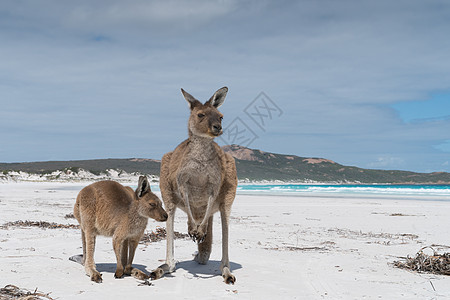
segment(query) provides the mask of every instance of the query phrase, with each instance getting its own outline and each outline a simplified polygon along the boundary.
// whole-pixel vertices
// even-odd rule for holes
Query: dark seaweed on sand
[[[166,229],[162,227],[157,227],[155,231],[152,231],[148,233],[145,233],[144,235],[141,239],[140,243],[147,244],[147,243],[156,242],[163,240],[166,238]],[[188,234],[181,233],[174,231],[174,235],[176,239],[180,239],[189,238]]]
[[[75,229],[79,229],[79,225],[69,224],[63,225],[65,224],[60,224],[52,222],[40,221],[33,221],[25,220],[27,221],[18,220],[20,221],[9,222],[2,225],[1,228],[7,228],[11,226],[18,227],[37,227],[47,229],[55,229],[64,228]]]
[[[405,261],[395,261],[394,266],[399,268],[412,270],[413,271],[424,273],[429,273],[443,275],[450,275],[450,253],[438,254],[432,247],[428,246],[419,250],[414,257],[406,257]],[[422,251],[427,248],[429,248],[433,251],[433,255],[427,255]]]
[[[0,300],[4,300],[21,299],[33,300],[48,299],[52,300],[54,299],[49,296],[49,293],[47,294],[37,291],[37,289],[33,292],[27,290],[10,284],[11,285],[7,285],[3,288],[0,288]]]

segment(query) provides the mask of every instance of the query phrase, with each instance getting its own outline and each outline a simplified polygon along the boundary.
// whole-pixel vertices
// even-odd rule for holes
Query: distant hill
[[[324,158],[312,158],[270,153],[235,145],[223,146],[224,150],[232,155],[236,161],[239,180],[258,181],[275,181],[316,182],[339,183],[389,183],[406,184],[411,183],[450,184],[450,173],[441,172],[429,173],[419,173],[404,171],[363,169],[351,166],[345,166]],[[159,176],[160,166],[160,160],[146,159],[128,158],[130,159],[109,159],[61,161],[15,163],[0,163],[0,175],[5,175],[10,171],[20,171],[37,174],[48,174],[58,170],[76,172],[81,169],[88,171],[94,174],[105,174],[107,169],[120,170],[130,173],[139,173]]]
[[[224,146],[224,150],[235,157],[239,179],[260,180],[273,180],[306,182],[310,181],[321,182],[336,182],[343,183],[347,182],[374,183],[421,183],[444,184],[450,184],[450,173],[441,172],[429,173],[419,173],[404,171],[363,169],[351,166],[345,166],[324,158],[312,158],[270,153],[252,149],[236,145]]]

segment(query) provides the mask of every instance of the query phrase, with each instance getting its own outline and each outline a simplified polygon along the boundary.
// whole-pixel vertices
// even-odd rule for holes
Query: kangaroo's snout
[[[217,136],[221,134],[222,134],[222,128],[221,124],[216,124],[212,125],[212,130],[211,130],[213,134]]]
[[[159,221],[163,222],[167,221],[168,217],[168,215],[165,211],[162,215],[161,220]]]

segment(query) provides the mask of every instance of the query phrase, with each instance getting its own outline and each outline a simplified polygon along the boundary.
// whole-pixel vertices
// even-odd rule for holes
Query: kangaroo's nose
[[[222,130],[222,126],[220,124],[217,124],[213,125],[213,130],[216,132],[220,132]]]

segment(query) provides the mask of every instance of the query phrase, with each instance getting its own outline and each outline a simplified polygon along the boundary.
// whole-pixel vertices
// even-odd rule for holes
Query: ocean
[[[290,195],[294,196],[311,195],[334,195],[338,194],[347,195],[363,195],[367,196],[374,195],[409,196],[418,196],[441,197],[448,198],[442,200],[450,200],[450,185],[354,185],[350,184],[340,185],[328,185],[316,184],[312,185],[304,184],[239,184],[237,192],[239,194],[254,194],[277,195]]]

